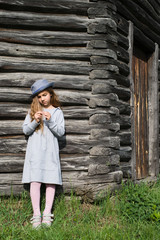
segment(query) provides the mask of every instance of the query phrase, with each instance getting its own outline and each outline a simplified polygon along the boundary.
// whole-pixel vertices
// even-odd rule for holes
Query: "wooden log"
[[[102,41],[102,39],[96,39],[96,40],[94,39],[90,40],[87,44],[87,48],[90,49],[90,48],[92,49],[96,49],[96,50],[100,49],[104,49],[104,51],[107,49],[114,49],[115,51],[115,46],[117,46],[117,39],[114,35],[110,35],[112,36],[112,42],[110,39],[104,40],[104,37]],[[94,36],[98,35],[96,34],[97,35],[92,35]],[[95,55],[94,53],[93,55]]]
[[[130,87],[130,79],[129,78],[124,76],[120,74],[118,74],[111,77],[115,77],[113,78],[116,79],[117,83],[122,86],[122,85],[128,87]]]
[[[59,142],[61,153],[68,153],[72,154],[79,153],[89,153],[91,147],[96,146],[97,144],[97,140],[89,139],[89,135],[82,135],[76,136],[78,135],[66,135],[60,139],[59,138]],[[13,137],[10,136],[6,137],[0,137],[0,152],[3,153],[14,153],[18,154],[25,153],[26,149],[26,140],[21,136],[15,136]],[[105,137],[107,138],[103,138],[103,140],[98,140],[99,145],[100,144],[105,144],[105,146],[115,148],[119,148],[119,138],[117,137]]]
[[[121,61],[117,61],[117,66],[119,69],[119,73],[127,77],[129,75],[130,71],[129,67],[127,66],[129,65]]]
[[[153,1],[148,0],[148,1],[139,0],[138,5],[139,3],[140,7],[144,9],[150,16],[151,17],[154,19],[156,20],[154,21],[160,22],[160,18],[159,16],[160,12],[159,7],[160,9],[160,5],[157,3],[157,5],[155,3],[156,1],[153,0]],[[154,6],[158,6],[156,8],[155,10]]]
[[[68,91],[64,90],[56,90],[55,92],[58,94],[60,101],[62,104],[63,105],[87,105],[89,100],[91,96],[91,93],[87,91],[81,91],[72,90]],[[0,91],[0,101],[7,102],[13,102],[13,98],[15,102],[19,102],[24,103],[22,102],[30,103],[31,99],[30,100],[31,92],[31,91],[27,89],[17,88],[1,88]]]
[[[3,157],[3,160],[1,156],[0,159],[0,173],[21,173],[23,170],[24,160],[24,156],[23,158],[22,156],[20,161],[19,157],[17,161],[16,157],[11,157],[11,155],[8,161],[8,159],[4,159]]]
[[[68,189],[68,184],[71,186],[76,187],[76,186],[84,184],[84,185],[100,183],[110,183],[115,182],[120,183],[122,179],[122,171],[117,171],[106,174],[102,174],[96,175],[93,179],[93,176],[89,176],[87,172],[79,171],[74,171],[68,172],[70,171],[66,171],[62,172],[62,179],[65,187],[66,186]],[[0,188],[2,193],[3,187],[5,187],[7,185],[11,187],[12,186],[18,185],[22,185],[21,183],[22,175],[21,173],[17,174],[17,173],[8,174],[3,173],[5,174],[0,174],[0,180],[1,184]]]
[[[69,89],[76,89],[91,90],[91,86],[92,84],[90,80],[89,82],[89,76],[85,75],[64,75],[58,74],[36,73],[29,73],[25,72],[15,73],[11,72],[13,73],[1,73],[0,76],[0,87],[17,87],[30,88],[31,86],[36,80],[46,78],[49,82],[53,82],[54,80],[54,88]]]
[[[63,172],[62,175],[63,181],[67,183],[67,181],[70,185],[74,186],[74,182],[76,186],[77,181],[79,184],[83,184],[85,185],[90,184],[103,183],[118,182],[120,183],[122,179],[122,171],[116,171],[111,173],[105,174],[100,174],[96,175],[93,179],[93,176],[89,176],[87,172],[74,172],[72,171],[71,173],[67,172]]]
[[[78,120],[66,119],[65,122],[65,128],[66,134],[71,133],[83,134],[87,134],[91,132],[90,131],[92,127],[88,124],[88,120]],[[22,128],[23,120],[1,120],[0,123],[1,128],[0,129],[0,136],[10,135],[22,135],[23,133]]]
[[[132,149],[130,146],[122,146],[124,147],[120,147],[120,150],[116,150],[116,152],[120,157],[120,161],[123,162],[127,162],[131,159]]]
[[[115,21],[111,18],[95,18],[92,22],[88,24],[87,32],[90,34],[101,33],[109,33],[114,34],[114,33],[117,29],[117,25]]]
[[[105,127],[105,130],[110,132],[111,133],[114,131],[118,131],[120,127],[119,124],[114,123],[103,125],[89,125],[89,121],[88,120],[84,120],[74,119],[75,120],[69,119],[65,119],[65,130],[66,134],[90,134],[91,132],[91,130],[101,131],[102,128],[102,131]],[[6,135],[10,136],[14,135],[14,136],[23,134],[22,127],[24,120],[1,120],[0,123],[0,136],[6,136]]]
[[[132,13],[132,17],[134,15],[139,20],[148,27],[150,28],[150,30],[157,34],[159,32],[160,32],[159,30],[160,26],[159,21],[160,23],[160,17],[158,22],[157,20],[155,21],[152,17],[152,15],[148,14],[148,9],[146,12],[145,9],[142,7],[141,7],[139,3],[137,5],[137,3],[130,0],[127,1],[127,2],[124,0],[120,1],[123,2],[128,8]],[[151,8],[150,9],[151,11]],[[154,13],[153,14],[154,16]]]
[[[114,79],[113,73],[109,71],[103,70],[93,70],[91,71],[89,77],[90,75],[90,79]]]
[[[124,0],[122,1],[117,1],[116,2],[117,7],[121,13],[122,14],[128,18],[126,19],[129,19],[137,26],[143,31],[143,33],[154,41],[159,43],[160,42],[159,31],[159,23],[154,21],[149,16],[149,15],[145,13],[143,9],[138,6],[135,2],[129,1],[125,1],[125,5],[121,3],[123,2],[124,4]],[[139,11],[140,9],[140,14],[136,11]],[[151,27],[154,25],[154,28]]]
[[[129,63],[129,55],[128,51],[127,51],[123,48],[120,46],[118,46],[117,49],[117,54],[118,60],[122,61],[123,62],[124,60],[125,63]]]
[[[96,6],[94,7],[90,7],[88,10],[88,14],[89,18],[113,18],[113,20],[115,16],[113,10],[112,11],[106,8],[103,7],[105,6]]]
[[[124,36],[118,32],[117,33],[118,36],[117,37],[118,41],[118,45],[125,49],[126,50],[128,50],[129,47],[129,43],[128,38]]]
[[[3,196],[11,196],[9,195],[14,194],[14,196],[21,195],[21,194],[24,190],[24,188],[22,184],[20,183],[16,185],[11,184],[7,185],[8,184],[2,185],[0,183],[0,195]]]
[[[127,102],[122,100],[115,100],[117,101],[112,101],[111,105],[118,108],[119,109],[119,113],[122,115],[130,115],[131,113],[131,108],[130,103]]]
[[[96,50],[90,47],[91,48],[81,47],[69,47],[63,46],[59,47],[51,46],[35,46],[20,44],[16,44],[4,42],[0,42],[0,55],[3,56],[21,57],[34,58],[53,59],[79,60],[83,60],[89,61],[92,55],[97,56],[102,56],[107,57],[108,55],[108,62],[109,62],[112,52],[113,44],[108,45],[107,49],[103,50]],[[110,63],[112,63],[111,60]]]
[[[85,32],[81,32],[53,31],[41,31],[23,30],[23,31],[15,29],[9,29],[1,28],[0,35],[0,41],[8,42],[13,43],[34,45],[47,46],[76,46],[86,46],[87,43],[92,40],[99,40],[103,39],[104,41],[106,40],[109,42],[113,42],[113,43],[117,42],[117,40],[115,36],[110,34],[98,34],[92,35]]]
[[[112,79],[107,79],[109,80],[103,80],[99,82],[100,81],[94,80],[93,79],[92,90],[92,94],[97,94],[112,93],[114,90],[114,86],[118,85],[117,84],[116,80]]]
[[[117,117],[117,121],[120,125],[122,130],[123,129],[127,129],[131,127],[131,117],[123,114],[122,113],[119,117],[118,119]]]
[[[23,0],[18,1],[14,0],[12,2],[7,0],[0,0],[1,9],[2,8],[6,9],[19,10],[31,10],[37,12],[41,11],[42,12],[50,12],[54,13],[56,12],[61,13],[65,12],[66,13],[76,13],[83,14],[87,15],[87,9],[90,7],[95,5],[95,4],[90,2],[87,0],[78,1],[76,0],[67,0],[67,2],[63,0],[59,0],[58,2],[49,0],[45,5],[44,1],[39,1],[35,0],[33,3],[31,0],[27,1]]]
[[[122,133],[122,131],[118,133],[118,135],[120,138],[120,145],[123,146],[127,146],[131,145],[132,141],[131,140],[131,131],[123,131]]]
[[[131,90],[125,87],[114,86],[114,93],[116,93],[118,95],[119,99],[127,101],[129,100],[131,95],[130,91]]]
[[[72,106],[64,106],[62,110],[63,110],[65,119],[80,119],[78,120],[86,119],[90,119],[88,118],[98,112],[100,114],[104,114],[108,113],[108,109],[101,108],[93,109],[90,108],[86,106],[81,107],[81,106]],[[10,119],[16,119],[16,120],[20,119],[24,119],[30,107],[29,105],[25,104],[12,103],[12,108],[10,107],[10,103],[0,103],[0,116],[1,120],[5,118],[5,120]],[[109,123],[105,123],[108,124],[111,126],[111,122]]]
[[[90,176],[94,176],[98,174],[106,174],[110,172],[111,172],[111,170],[109,166],[101,164],[90,164],[88,170],[88,175]]]
[[[154,51],[155,47],[155,43],[150,37],[145,35],[143,32],[143,30],[140,30],[138,27],[134,26],[134,29],[135,43],[136,41],[140,43],[145,45],[145,48],[149,50],[147,51]],[[142,43],[142,39],[143,39],[143,43]]]
[[[113,149],[111,149],[116,147],[114,147],[115,145],[118,150],[120,146],[119,137],[117,137],[113,138],[114,143],[113,144],[111,147],[113,147],[111,148],[109,148],[109,147],[101,145],[99,145],[95,146],[90,149],[90,156],[98,156],[96,157],[103,156],[109,156],[114,155],[115,157],[115,151]],[[116,145],[115,143],[116,141]],[[118,153],[119,155],[119,152]]]
[[[90,162],[90,158],[89,155],[77,154],[71,154],[73,155],[66,154],[68,155],[61,154],[60,157],[61,167],[62,171],[88,171],[88,166]],[[23,170],[23,167],[24,163],[25,155],[4,155],[0,155],[0,173],[16,173],[20,172],[20,174]]]
[[[24,71],[35,72],[56,73],[63,74],[61,73],[68,74],[77,74],[88,75],[90,70],[91,70],[90,64],[89,62],[81,61],[74,61],[70,60],[64,61],[66,60],[50,59],[43,59],[23,58],[15,58],[2,56],[0,60],[0,69],[4,71],[12,70],[13,71]]]
[[[108,166],[119,166],[120,162],[120,156],[118,154],[112,153],[114,155],[98,155],[98,157],[95,155],[90,155],[90,159],[89,163],[94,164],[104,164]]]
[[[129,24],[127,20],[123,17],[122,16],[120,11],[119,13],[119,8],[117,8],[116,19],[118,32],[127,37],[128,37],[129,28]]]
[[[160,12],[159,8],[160,4],[159,0],[148,0],[148,1],[152,6],[157,13],[159,17]]]
[[[65,15],[64,13],[63,15],[46,13],[38,13],[14,11],[0,10],[0,18],[1,26],[5,26],[13,28],[14,27],[31,28],[31,27],[36,29],[48,29],[55,30],[57,29],[62,30],[66,29],[70,30],[73,29],[77,31],[86,31],[86,29],[88,25],[93,20],[87,18],[87,16],[83,16],[71,14]]]

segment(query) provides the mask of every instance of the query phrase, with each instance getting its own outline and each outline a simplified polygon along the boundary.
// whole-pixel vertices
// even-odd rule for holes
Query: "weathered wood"
[[[112,46],[111,44],[109,50],[108,48],[104,50],[96,50],[92,48],[80,47],[70,47],[70,48],[63,46],[65,47],[45,46],[36,46],[20,44],[15,44],[3,42],[0,42],[0,54],[1,56],[24,57],[31,58],[54,59],[83,60],[89,61],[89,59],[92,55],[97,56],[109,57],[107,62],[111,62],[110,57],[112,57]]]
[[[113,79],[116,79],[118,84],[121,86],[123,85],[124,86],[129,87],[130,86],[130,82],[129,78],[124,76],[120,74],[117,75],[111,76],[115,78]]]
[[[101,155],[95,156],[97,155],[90,155],[90,162],[88,163],[95,164],[101,164],[105,165],[104,164],[108,166],[119,166],[120,162],[120,157],[117,153],[117,156],[114,152],[110,153],[114,155],[104,155],[106,156]]]
[[[119,73],[127,77],[129,74],[129,69],[128,64],[125,63],[121,61],[117,61],[117,65],[119,69]]]
[[[89,18],[110,18],[114,19],[114,13],[112,9],[112,11],[106,8],[104,8],[103,4],[102,6],[90,7],[88,10],[88,14]]]
[[[123,48],[120,46],[118,46],[117,49],[117,54],[118,60],[122,61],[123,62],[124,60],[125,63],[129,63],[129,56],[128,51],[127,51]]]
[[[85,75],[63,75],[59,74],[37,73],[32,73],[32,74],[25,72],[16,73],[18,72],[14,73],[1,73],[0,76],[0,87],[17,87],[30,88],[31,86],[36,80],[45,78],[50,82],[54,82],[54,88],[69,89],[78,89],[91,90],[91,86],[92,84],[90,80],[89,82],[89,76]]]
[[[158,100],[159,102],[158,93],[158,58],[159,52],[158,54],[159,48],[157,42],[155,45],[155,50],[150,58],[148,62],[148,79],[149,89],[148,98],[149,104],[148,109],[149,107],[149,163],[150,171],[149,171],[152,176],[157,176],[159,173],[159,155],[158,151],[159,145],[158,141],[159,139],[159,107]]]
[[[88,120],[78,120],[66,119],[65,122],[65,126],[66,134],[71,133],[83,134],[87,134],[91,132],[90,131],[92,127],[88,124]],[[0,134],[1,136],[8,135],[18,135],[23,134],[22,128],[23,120],[3,120],[5,121],[0,121]]]
[[[128,38],[124,36],[118,32],[117,33],[118,37],[117,35],[118,42],[118,46],[119,45],[125,49],[126,51],[128,49],[129,45]]]
[[[114,86],[114,93],[116,93],[118,95],[119,99],[127,101],[130,99],[131,92],[130,94],[130,89],[126,88],[127,87]]]
[[[54,12],[62,13],[60,12],[71,13],[78,13],[87,15],[87,9],[92,6],[94,6],[94,3],[92,3],[87,0],[83,0],[79,1],[75,0],[66,0],[68,1],[61,0],[57,1],[59,2],[48,0],[50,1],[45,2],[44,0],[42,1],[35,0],[34,2],[31,0],[27,1],[23,0],[18,1],[18,2],[15,0],[11,1],[7,0],[0,0],[0,2],[1,8],[17,10],[17,9],[22,10],[30,10],[39,12],[49,12],[56,13]]]
[[[160,4],[159,0],[148,0],[149,3],[150,1],[150,3],[156,12],[157,12],[157,13],[159,17],[160,12],[159,7],[160,9]]]
[[[82,92],[74,90],[67,91],[65,90],[56,90],[55,92],[58,94],[60,101],[63,105],[70,105],[74,104],[79,105],[87,105],[89,98],[90,100],[91,94],[91,93],[87,91],[83,92],[82,90]],[[31,91],[27,89],[17,88],[3,88],[3,86],[0,90],[0,101],[7,102],[13,102],[13,98],[15,102],[26,102],[26,103],[30,102]]]
[[[93,126],[89,124],[88,120],[84,120],[74,119],[75,120],[69,119],[65,119],[65,130],[66,134],[87,134],[91,133],[91,129],[93,131],[101,131],[105,126],[106,133],[108,130],[111,134],[113,131],[118,131],[120,126],[118,126],[120,125],[115,123],[107,124],[102,126],[97,124]],[[14,136],[23,134],[22,127],[24,120],[1,120],[0,123],[0,136],[4,136],[7,135],[9,136],[14,135]]]
[[[128,146],[125,147],[125,146],[121,147],[120,146],[120,150],[116,150],[116,152],[120,157],[120,161],[124,162],[128,162],[131,158],[132,148]]]
[[[18,58],[6,57],[4,56],[0,58],[0,69],[4,71],[14,70],[15,71],[20,71],[39,72],[54,73],[58,73],[63,74],[61,73],[68,74],[77,74],[88,75],[89,71],[91,70],[89,62],[81,61],[69,60],[67,61],[55,59],[43,59],[23,58]]]
[[[83,170],[84,171],[88,171],[88,168],[90,161],[89,155],[77,154],[67,155],[61,154],[60,157],[61,167],[62,171],[79,171]],[[0,173],[15,173],[22,172],[24,163],[25,155],[20,155],[22,156],[16,155],[0,155]]]
[[[151,17],[154,15],[148,14],[148,10],[146,12],[144,8],[145,7],[142,7],[134,1],[134,2],[130,0],[129,0],[126,2],[125,0],[121,0],[121,2],[125,3],[125,7],[126,5],[128,9],[132,12],[132,17],[134,13],[134,17],[135,15],[137,19],[141,20],[142,21],[140,22],[146,25],[146,26],[150,28],[151,32],[152,30],[157,34],[159,32],[160,24],[159,25],[160,21],[160,17],[158,21],[156,21]],[[150,8],[148,9],[150,10],[152,9]]]
[[[1,26],[21,27],[25,28],[29,28],[33,27],[37,29],[49,29],[53,30],[58,29],[62,29],[60,30],[66,29],[70,30],[71,29],[76,29],[76,31],[86,31],[87,26],[92,20],[87,18],[87,16],[80,16],[72,14],[67,15],[63,15],[46,13],[38,13],[14,11],[0,10],[0,18]]]
[[[93,176],[89,176],[87,172],[78,171],[74,172],[75,171],[70,172],[64,171],[62,174],[63,183],[64,189],[64,191],[68,189],[70,190],[74,188],[71,187],[77,188],[77,187],[85,192],[85,185],[88,189],[89,185],[87,184],[99,184],[104,185],[101,183],[121,183],[122,177],[123,175],[122,171],[116,171],[111,173],[105,174],[100,174],[98,175],[93,178]],[[21,182],[22,176],[22,174],[13,173],[8,175],[8,173],[0,174],[0,183],[1,181],[0,190],[0,194],[10,195],[12,190],[13,190],[15,194],[19,194],[23,191],[23,186]],[[90,185],[90,189],[91,191],[91,187]],[[78,193],[78,188],[77,191]],[[93,202],[93,197],[92,200]]]
[[[97,140],[89,139],[89,135],[78,135],[80,136],[74,135],[70,135],[68,134],[59,140],[59,142],[61,153],[68,153],[72,154],[81,153],[89,153],[91,147],[97,145]],[[4,137],[0,137],[0,152],[3,153],[24,153],[26,149],[26,140],[21,136],[11,137],[11,136],[6,138]],[[105,137],[107,138],[103,138],[103,140],[98,140],[99,144],[104,144],[108,147],[119,148],[119,138],[115,137]],[[16,150],[15,147],[15,143],[16,145]]]
[[[6,42],[27,44],[36,45],[42,45],[47,46],[45,45],[58,46],[86,46],[87,42],[91,40],[102,40],[100,39],[106,40],[113,43],[117,42],[117,40],[115,36],[108,34],[98,34],[92,35],[88,34],[85,32],[77,32],[57,31],[39,31],[25,30],[21,31],[16,29],[9,29],[1,28],[0,35],[0,41],[4,41]]]
[[[129,25],[128,21],[123,17],[121,16],[121,12],[119,12],[119,8],[117,8],[116,19],[117,23],[117,27],[118,31],[119,32],[123,35],[127,37],[128,37]]]
[[[124,132],[126,131],[122,132],[122,131],[118,134],[120,138],[120,145],[123,146],[127,146],[131,145],[132,141],[131,143],[131,131]]]
[[[123,0],[119,1],[118,0],[116,1],[117,9],[128,19],[129,19],[145,33],[145,35],[149,37],[154,41],[160,43],[159,30],[159,23],[153,20],[149,15],[150,14],[146,14],[143,9],[138,6],[135,2],[129,0],[127,2]],[[155,25],[154,28],[151,26]],[[121,3],[123,2],[124,4]]]
[[[104,114],[108,113],[109,110],[104,108],[92,109],[86,106],[79,106],[77,109],[77,106],[64,106],[62,109],[64,113],[65,119],[78,119],[80,120],[85,119],[89,119],[90,116],[94,115],[98,110],[99,114]],[[0,118],[3,119],[5,118],[6,120],[9,119],[24,119],[30,107],[29,105],[25,104],[12,103],[12,108],[10,108],[11,104],[9,103],[0,103]],[[111,122],[109,123],[105,122],[108,124],[111,124]]]

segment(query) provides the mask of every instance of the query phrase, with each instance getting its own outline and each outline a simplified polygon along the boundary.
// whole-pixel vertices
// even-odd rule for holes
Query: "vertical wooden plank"
[[[158,85],[158,63],[159,49],[158,44],[155,44],[155,50],[151,56],[150,57],[148,63],[148,90],[149,88],[148,94],[149,122],[149,170],[149,174],[152,176],[157,176],[159,173],[159,104]]]
[[[136,155],[135,153],[136,159],[136,178],[139,179],[143,178],[147,176],[148,176],[148,133],[147,135],[148,129],[148,86],[147,81],[148,83],[147,66],[147,58],[144,52],[143,53],[140,49],[136,49],[133,58],[133,66],[132,68],[134,72],[133,76],[134,78],[134,93],[135,103],[134,101],[135,107],[134,106],[135,111],[134,114],[135,136],[135,149]]]

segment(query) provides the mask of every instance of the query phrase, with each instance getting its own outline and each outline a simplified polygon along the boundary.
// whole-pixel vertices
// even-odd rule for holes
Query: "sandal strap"
[[[36,223],[41,222],[41,216],[33,216],[30,220],[31,223]]]
[[[47,214],[43,215],[43,221],[47,222],[48,221],[52,222],[54,220],[51,218],[54,218],[54,214]]]

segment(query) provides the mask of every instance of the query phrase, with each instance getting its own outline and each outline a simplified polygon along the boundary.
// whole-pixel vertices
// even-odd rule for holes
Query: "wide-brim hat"
[[[54,82],[50,83],[45,79],[39,79],[41,80],[37,80],[31,87],[32,95],[31,94],[32,99],[34,97],[42,91],[50,87],[52,87],[53,89]]]

